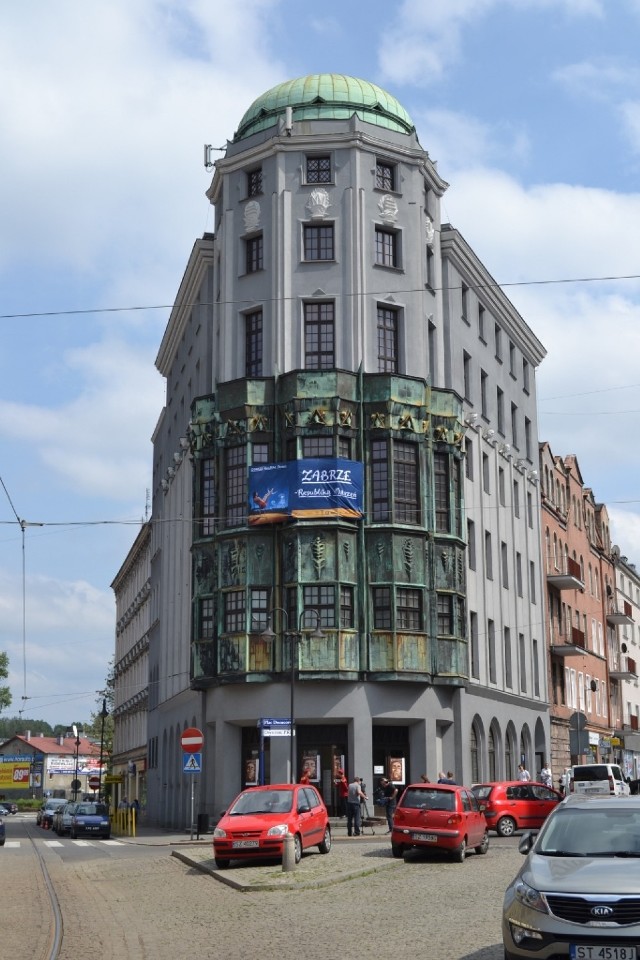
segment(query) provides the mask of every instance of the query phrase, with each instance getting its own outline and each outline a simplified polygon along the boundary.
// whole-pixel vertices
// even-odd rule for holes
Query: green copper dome
[[[314,74],[279,84],[257,98],[243,116],[234,138],[236,142],[277,124],[284,115],[286,107],[292,107],[293,120],[336,119],[347,119],[355,113],[364,121],[392,130],[407,134],[413,133],[415,128],[407,112],[395,98],[376,85],[367,81],[339,74]]]

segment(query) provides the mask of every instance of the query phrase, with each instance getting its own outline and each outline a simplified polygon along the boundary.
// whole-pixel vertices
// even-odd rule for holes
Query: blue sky
[[[538,375],[540,430],[556,455],[577,454],[585,481],[610,509],[614,537],[630,560],[640,561],[640,453],[634,441],[640,420],[640,243],[640,58],[640,0],[410,0],[393,4],[325,1],[317,10],[294,0],[234,0],[233,5],[196,0],[57,0],[23,0],[0,9],[0,211],[0,476],[6,489],[0,489],[0,649],[9,653],[13,713],[57,723],[89,719],[113,655],[115,608],[110,585],[145,515],[151,472],[151,437],[165,394],[154,360],[193,241],[213,226],[201,146],[223,146],[254,99],[275,84],[311,72],[347,73],[376,82],[398,98],[416,123],[420,140],[449,184],[442,217],[457,226],[549,351]],[[15,515],[27,522],[23,536]]]

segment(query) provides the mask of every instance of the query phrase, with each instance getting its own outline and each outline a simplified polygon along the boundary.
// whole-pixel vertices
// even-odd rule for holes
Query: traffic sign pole
[[[183,753],[192,755],[201,753],[204,743],[204,736],[200,728],[190,727],[184,730],[180,739]],[[191,777],[191,812],[190,839],[193,840],[194,834],[195,810],[195,778]],[[190,772],[201,772],[195,770],[195,765],[193,764],[188,768]],[[185,764],[183,771],[187,769]]]

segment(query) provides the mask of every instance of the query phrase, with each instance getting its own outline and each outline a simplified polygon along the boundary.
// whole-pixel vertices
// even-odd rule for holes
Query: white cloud
[[[425,85],[441,78],[447,69],[457,63],[463,52],[465,31],[500,6],[514,6],[519,12],[556,10],[572,17],[602,17],[605,9],[601,0],[430,0],[429,4],[421,0],[404,0],[380,44],[378,55],[384,77],[396,83],[411,83]]]
[[[459,167],[466,169],[487,165],[511,159],[519,163],[526,162],[530,151],[528,135],[523,129],[506,124],[489,125],[465,114],[444,110],[428,110],[423,112],[413,111],[413,118],[418,130],[425,130],[428,139],[427,148],[430,155],[438,164],[442,172],[447,170],[447,178]]]

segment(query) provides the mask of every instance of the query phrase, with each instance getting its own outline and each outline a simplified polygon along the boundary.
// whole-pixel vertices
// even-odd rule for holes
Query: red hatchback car
[[[479,801],[485,808],[484,813],[490,829],[495,830],[501,837],[510,837],[519,829],[539,829],[551,811],[563,798],[559,792],[540,783],[516,781],[502,781],[475,785],[471,788]]]
[[[427,783],[409,785],[405,789],[396,807],[391,838],[392,856],[399,858],[414,847],[424,851],[435,850],[449,852],[457,862],[463,862],[469,847],[479,854],[484,854],[488,851],[489,840],[487,823],[479,802],[470,788],[449,784],[434,784]]]
[[[331,833],[327,809],[319,793],[313,785],[283,784],[247,788],[239,794],[218,822],[213,834],[213,849],[216,866],[220,869],[228,867],[231,860],[282,858],[284,837],[293,835],[295,863],[300,861],[303,851],[316,845],[322,854],[329,853],[331,846]]]

